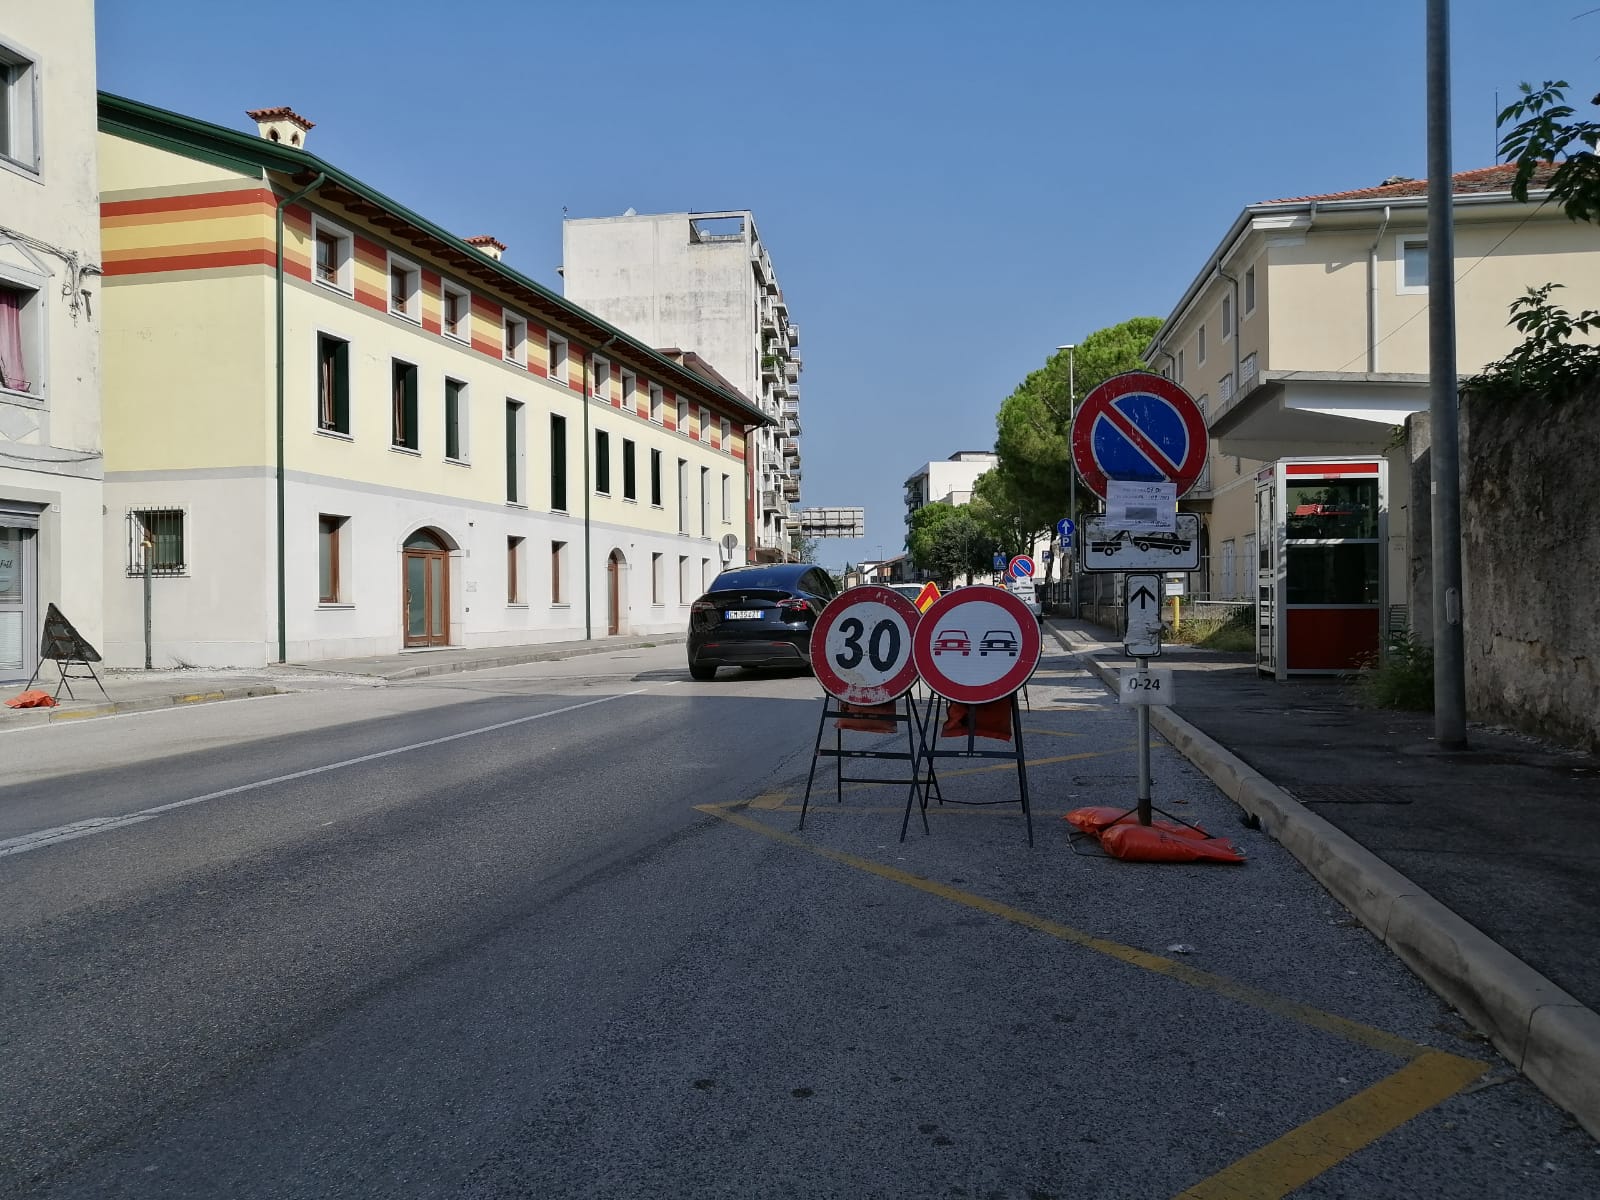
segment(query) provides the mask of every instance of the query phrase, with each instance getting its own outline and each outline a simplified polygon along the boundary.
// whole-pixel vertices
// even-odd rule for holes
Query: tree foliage
[[[1515,199],[1524,203],[1536,170],[1545,163],[1558,162],[1549,182],[1553,198],[1570,218],[1576,221],[1600,221],[1600,155],[1596,151],[1600,122],[1573,120],[1576,111],[1565,100],[1568,81],[1545,81],[1537,90],[1527,83],[1520,84],[1523,98],[1506,107],[1496,118],[1499,128],[1516,121],[1500,140],[1500,156],[1518,165],[1511,191]],[[1600,107],[1600,94],[1589,102]]]
[[[1043,530],[1067,512],[1071,464],[1069,430],[1072,410],[1094,386],[1115,375],[1144,367],[1143,352],[1162,323],[1158,317],[1138,317],[1092,333],[1072,351],[1059,350],[1041,368],[1030,373],[1001,405],[998,413],[996,447],[1006,495]],[[1085,489],[1080,489],[1080,511],[1092,498]],[[1069,370],[1073,395],[1069,397]]]
[[[1573,335],[1600,331],[1600,311],[1586,310],[1575,315],[1550,300],[1551,291],[1564,285],[1547,283],[1512,301],[1510,324],[1524,335],[1524,340],[1505,357],[1488,365],[1482,372],[1467,381],[1467,388],[1506,399],[1536,396],[1557,402],[1579,395],[1600,379],[1600,345],[1571,342]]]
[[[970,578],[972,574],[989,569],[995,547],[994,539],[978,520],[970,506],[955,506],[940,501],[924,505],[912,514],[906,544],[915,566],[941,583],[949,584],[959,576]]]
[[[970,506],[973,516],[988,535],[994,548],[1008,559],[1018,554],[1029,552],[1040,535],[1051,530],[1065,507],[1059,503],[1041,506],[1022,490],[1012,476],[997,468],[986,472],[976,481]]]

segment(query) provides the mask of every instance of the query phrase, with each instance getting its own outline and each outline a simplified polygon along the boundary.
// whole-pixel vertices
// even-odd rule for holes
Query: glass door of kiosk
[[[1257,671],[1282,679],[1294,673],[1335,673],[1353,669],[1379,652],[1386,592],[1387,464],[1383,459],[1286,459],[1264,469],[1257,477]]]

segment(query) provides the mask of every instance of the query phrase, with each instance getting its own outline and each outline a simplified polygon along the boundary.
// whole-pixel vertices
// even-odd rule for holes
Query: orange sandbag
[[[1097,835],[1112,824],[1138,824],[1137,814],[1126,809],[1112,806],[1092,806],[1075,809],[1063,817],[1084,832]],[[1208,833],[1197,826],[1191,826],[1161,818],[1153,818],[1153,827],[1178,836],[1203,840],[1209,837]]]
[[[879,705],[855,705],[848,702],[841,702],[841,710],[849,715],[839,718],[836,723],[840,730],[893,733],[898,725],[892,718],[896,711],[896,702],[892,701]]]
[[[1160,862],[1214,861],[1232,863],[1243,863],[1247,860],[1227,839],[1217,838],[1206,840],[1178,836],[1163,829],[1135,824],[1117,824],[1105,829],[1100,836],[1100,844],[1111,856],[1126,860]]]
[[[1012,741],[1011,712],[1012,701],[1008,698],[976,706],[975,736],[995,740]],[[968,730],[967,726],[969,706],[953,702],[949,706],[949,713],[939,735],[943,738],[966,738]]]
[[[5,706],[13,708],[48,707],[58,706],[56,700],[47,692],[35,689],[23,692],[5,702]]]

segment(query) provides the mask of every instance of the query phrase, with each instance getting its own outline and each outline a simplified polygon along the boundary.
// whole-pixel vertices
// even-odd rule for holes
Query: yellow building
[[[109,662],[143,661],[143,567],[151,567],[155,661],[250,665],[451,646],[493,645],[684,630],[689,605],[724,563],[743,563],[747,541],[746,432],[770,420],[688,354],[662,355],[504,264],[495,238],[459,239],[303,148],[313,124],[287,108],[256,111],[256,136],[104,94],[100,98],[101,225],[105,264],[106,619]]]
[[[1392,429],[1429,405],[1426,181],[1393,179],[1372,188],[1259,203],[1244,209],[1201,268],[1148,347],[1146,361],[1187,388],[1207,413],[1212,449],[1207,471],[1183,505],[1204,513],[1210,568],[1196,590],[1218,599],[1256,598],[1264,553],[1258,544],[1257,473],[1267,464],[1295,456],[1373,456],[1386,457],[1389,498],[1384,577],[1393,582],[1379,602],[1403,606],[1408,568],[1409,464],[1392,442]],[[1513,349],[1522,336],[1507,325],[1509,305],[1530,287],[1554,280],[1568,288],[1557,297],[1573,309],[1596,307],[1600,264],[1600,237],[1591,225],[1569,221],[1557,205],[1546,204],[1548,171],[1536,174],[1528,203],[1516,203],[1508,190],[1516,168],[1508,163],[1454,176],[1454,223],[1458,372],[1469,376]]]

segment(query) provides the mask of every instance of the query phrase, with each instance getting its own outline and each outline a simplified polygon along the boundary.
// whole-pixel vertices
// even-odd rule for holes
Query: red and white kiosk
[[[1256,476],[1257,617],[1256,654],[1258,671],[1281,681],[1294,674],[1329,674],[1353,669],[1380,651],[1387,608],[1388,471],[1382,455],[1362,457],[1284,458],[1262,469]]]

